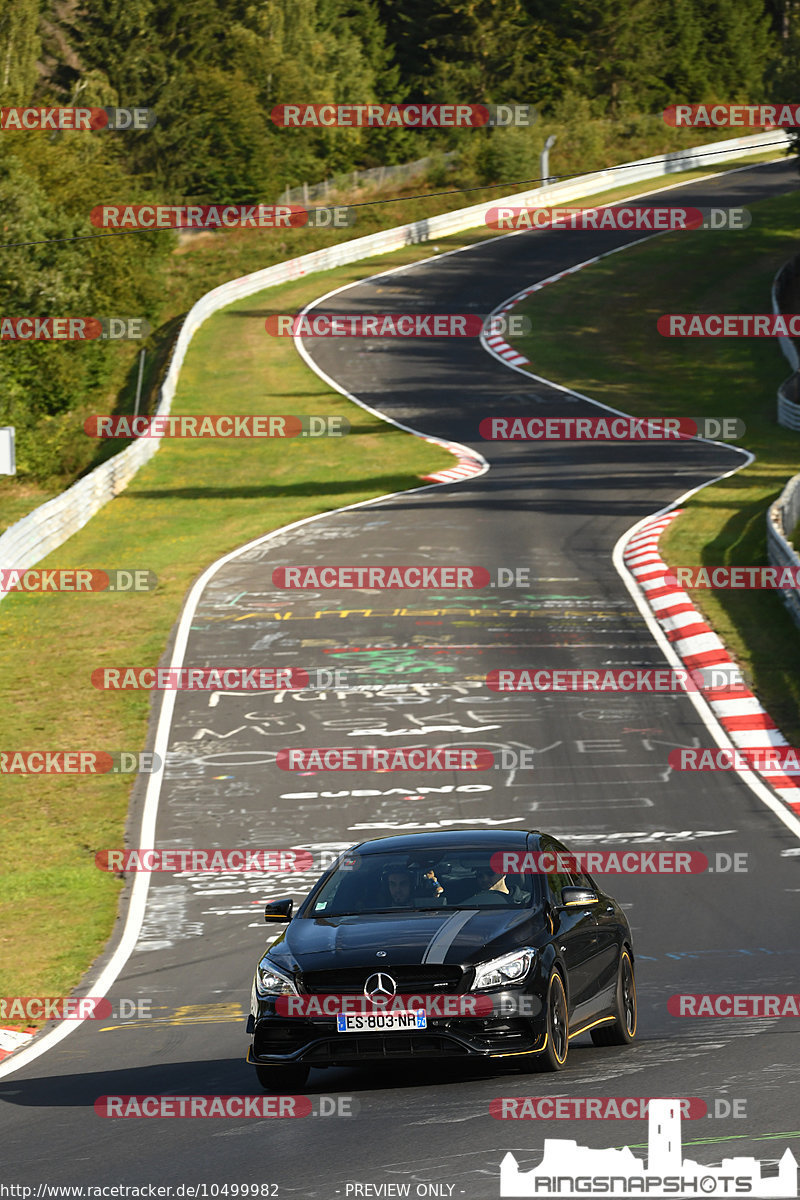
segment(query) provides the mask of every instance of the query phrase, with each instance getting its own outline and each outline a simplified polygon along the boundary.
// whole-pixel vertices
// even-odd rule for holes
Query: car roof
[[[391,835],[365,841],[350,848],[362,854],[397,852],[420,853],[446,850],[487,849],[503,848],[508,849],[519,849],[530,848],[541,835],[539,830],[487,828],[476,827],[472,829],[442,830]]]

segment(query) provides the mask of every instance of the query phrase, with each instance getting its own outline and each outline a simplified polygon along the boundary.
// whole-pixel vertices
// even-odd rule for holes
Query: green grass
[[[169,349],[180,326],[180,318],[204,293],[225,281],[332,244],[471,205],[491,202],[515,189],[506,186],[479,188],[439,195],[415,194],[438,190],[425,183],[409,194],[384,195],[373,202],[366,192],[362,198],[366,205],[357,208],[357,224],[348,232],[301,228],[287,232],[280,230],[234,230],[205,235],[174,249],[168,273],[160,325],[148,339],[144,378],[142,411],[152,411],[162,368],[166,365]],[[84,452],[74,438],[69,444],[69,459],[79,462],[74,470],[60,478],[43,483],[0,476],[0,532],[75,481],[78,476],[116,452],[112,442]],[[136,387],[139,344],[121,342],[116,348],[118,362],[115,387],[108,396],[88,398],[73,411],[77,429],[86,415],[97,412],[132,412]],[[743,164],[738,160],[720,162],[653,181],[653,187],[677,184]],[[592,199],[610,201],[645,191],[648,183],[612,187]],[[462,235],[459,245],[500,234],[483,228]],[[748,165],[776,158],[775,148],[747,158]],[[648,151],[642,147],[630,157],[644,157]],[[331,196],[330,203],[341,203],[343,198]],[[698,135],[697,145],[706,139]]]
[[[195,336],[183,369],[173,412],[283,412],[341,414],[351,422],[352,434],[345,439],[295,442],[185,442],[168,440],[122,494],[40,566],[138,566],[154,570],[160,582],[155,592],[142,595],[10,596],[0,606],[0,704],[5,712],[3,749],[137,749],[144,745],[150,702],[148,693],[99,693],[89,685],[90,670],[100,665],[153,664],[159,660],[190,584],[212,560],[249,539],[303,517],[420,483],[418,476],[453,464],[451,455],[378,421],[329,390],[302,363],[289,340],[267,338],[259,312],[294,310],[333,287],[499,234],[480,228],[314,276],[250,297],[210,319]],[[5,995],[67,995],[105,944],[116,917],[120,882],[93,867],[96,850],[122,844],[131,777],[5,777],[0,815],[0,975]],[[220,280],[263,266],[241,235],[226,235],[206,250],[194,249],[182,255],[184,273],[164,309],[175,313]],[[8,524],[53,494],[7,481],[0,489]],[[400,205],[385,208],[387,225],[415,218]],[[639,192],[645,184],[604,192],[605,200]],[[453,199],[451,208],[489,196],[490,192]],[[291,243],[284,256],[311,248]]]
[[[656,330],[657,316],[667,312],[770,312],[770,286],[777,268],[796,251],[798,196],[790,195],[750,205],[754,220],[747,232],[691,232],[666,235],[605,259],[533,295],[516,309],[532,318],[533,333],[514,340],[534,372],[636,416],[722,416],[742,418],[747,431],[739,443],[756,455],[756,461],[729,479],[705,488],[687,502],[684,511],[660,542],[670,565],[766,565],[766,512],[789,478],[800,470],[800,435],[776,425],[776,389],[789,371],[775,339],[663,339]],[[743,668],[750,685],[793,745],[800,739],[800,636],[777,593],[765,591],[697,591],[691,596]]]
[[[422,483],[418,476],[453,464],[452,454],[383,423],[331,391],[301,362],[290,339],[268,339],[257,312],[302,305],[327,287],[376,269],[359,265],[248,298],[210,319],[196,335],[182,371],[173,413],[312,413],[341,415],[351,422],[351,434],[342,439],[200,441],[167,439],[126,490],[41,566],[141,566],[154,571],[160,581],[155,592],[137,595],[11,595],[0,605],[0,691],[4,715],[4,749],[135,749],[144,745],[150,694],[95,691],[88,677],[95,666],[157,663],[189,586],[203,569],[222,554],[260,534],[306,516]],[[121,845],[131,777],[4,776],[1,819],[0,975],[5,995],[66,995],[105,943],[113,924],[121,883],[93,866],[97,849]]]

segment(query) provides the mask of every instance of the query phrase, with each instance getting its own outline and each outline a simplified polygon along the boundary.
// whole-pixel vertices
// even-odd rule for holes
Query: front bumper
[[[337,1033],[335,1017],[289,1018],[274,1014],[274,1001],[259,998],[257,1016],[249,1018],[247,1029],[254,1037],[246,1059],[252,1065],[277,1065],[302,1064],[310,1066],[350,1065],[371,1060],[462,1057],[487,1058],[535,1054],[545,1047],[545,1019],[541,998],[530,993],[509,990],[492,994],[495,1010],[493,1014],[481,1017],[428,1017],[428,1027],[424,1030],[363,1033]],[[525,1016],[518,1015],[521,1007]]]

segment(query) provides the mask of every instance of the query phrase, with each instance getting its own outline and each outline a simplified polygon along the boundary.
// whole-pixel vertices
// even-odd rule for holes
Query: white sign
[[[16,474],[15,459],[14,434],[14,427],[0,427],[0,474],[12,475]]]

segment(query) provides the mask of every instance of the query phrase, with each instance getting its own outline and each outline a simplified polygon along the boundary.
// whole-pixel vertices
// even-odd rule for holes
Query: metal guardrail
[[[721,141],[640,160],[507,196],[378,232],[303,255],[222,284],[204,295],[189,311],[177,338],[155,410],[157,415],[168,415],[175,394],[180,370],[194,334],[208,317],[235,301],[275,285],[422,242],[481,226],[487,209],[501,205],[515,207],[559,205],[607,190],[611,181],[622,186],[678,173],[687,169],[718,164],[722,158],[735,159],[759,152],[782,136],[779,130]],[[0,535],[0,568],[28,569],[54,550],[86,524],[96,512],[125,488],[132,478],[159,448],[160,438],[140,439],[62,493],[29,513]]]
[[[781,350],[792,368],[793,374],[779,386],[777,394],[777,420],[780,425],[795,430],[800,430],[800,356],[793,338],[782,336],[778,338]],[[771,291],[772,308],[774,315],[779,315],[785,310],[784,299],[787,288],[796,289],[798,276],[800,272],[800,256],[796,256],[781,267],[774,278]]]
[[[767,514],[767,551],[770,565],[800,567],[800,559],[791,540],[792,534],[800,515],[800,474],[790,479],[778,499],[770,507]],[[800,432],[800,355],[793,338],[783,336],[778,339],[783,353],[793,370],[793,374],[779,386],[777,396],[777,418],[780,425]],[[781,267],[773,280],[771,295],[773,313],[777,315],[786,310],[785,305],[787,288],[795,289],[800,271],[800,256],[796,256]],[[795,623],[800,627],[800,593],[796,589],[781,589],[783,598]]]
[[[800,475],[795,475],[789,481],[778,499],[770,506],[767,516],[767,544],[769,563],[775,566],[786,566],[800,568],[800,558],[790,538],[800,515]],[[780,590],[783,598],[795,623],[800,627],[800,593],[797,588]]]

